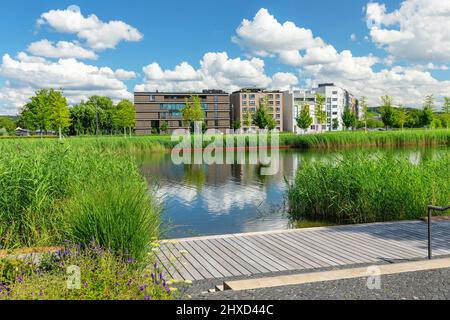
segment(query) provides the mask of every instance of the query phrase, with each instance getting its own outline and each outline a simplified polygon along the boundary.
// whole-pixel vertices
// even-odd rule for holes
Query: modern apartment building
[[[254,125],[246,126],[245,116],[249,113],[251,116],[265,99],[267,99],[268,109],[268,113],[277,121],[276,130],[280,131],[284,131],[283,124],[284,94],[280,91],[272,91],[254,88],[248,88],[246,89],[242,89],[231,94],[230,99],[232,114],[234,121],[240,121],[241,126],[244,130],[253,129],[257,129]]]
[[[181,110],[185,107],[185,100],[197,95],[200,98],[205,117],[205,121],[208,129],[217,129],[223,132],[230,128],[231,123],[230,102],[230,98],[229,94],[221,90],[204,90],[200,92],[134,92],[134,99],[136,114],[136,134],[141,135],[151,134],[153,128],[157,130],[166,122],[168,125],[168,133],[172,132],[176,129],[189,129],[182,120]]]
[[[313,119],[313,123],[307,132],[328,131],[338,131],[343,130],[342,115],[346,106],[357,113],[358,118],[360,118],[360,113],[358,101],[350,92],[331,83],[319,84],[318,88],[294,90],[290,96],[285,95],[286,105],[285,117],[283,119],[285,131],[300,133],[304,132],[302,128],[298,128],[296,120],[303,104],[306,103],[310,106],[310,114]],[[324,111],[326,112],[326,123],[319,123],[316,113],[316,92],[325,97]]]

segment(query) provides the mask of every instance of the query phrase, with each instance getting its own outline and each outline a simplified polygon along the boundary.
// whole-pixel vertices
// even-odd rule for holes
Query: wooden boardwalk
[[[408,259],[423,258],[427,257],[427,223],[422,221],[407,221],[401,222],[367,224],[265,232],[226,235],[190,238],[163,241],[157,256],[166,273],[175,279],[196,280],[252,275],[292,270],[299,270],[367,263],[373,263]],[[450,255],[450,221],[433,222],[433,256]]]

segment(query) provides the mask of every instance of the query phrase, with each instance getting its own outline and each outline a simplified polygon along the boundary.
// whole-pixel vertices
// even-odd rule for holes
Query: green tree
[[[195,122],[204,120],[204,114],[201,103],[200,98],[197,96],[193,96],[190,99],[186,98],[185,105],[185,106],[182,110],[181,108],[182,117],[184,121],[191,129],[192,130]]]
[[[404,107],[401,105],[400,105],[397,111],[396,116],[396,121],[397,125],[402,129],[403,132],[404,124],[406,123],[408,116],[408,114]]]
[[[356,114],[351,110],[349,106],[346,106],[342,115],[342,120],[345,128],[347,129],[355,126],[356,124]]]
[[[420,127],[421,125],[421,111],[417,109],[413,109],[408,112],[408,114],[405,126],[411,128]]]
[[[0,128],[4,128],[8,133],[10,133],[14,132],[16,128],[16,124],[15,121],[8,117],[0,117]]]
[[[80,104],[72,106],[69,110],[72,121],[71,125],[69,129],[70,134],[75,135],[88,135],[96,133],[96,122],[97,114],[95,106],[82,101]]]
[[[260,129],[264,129],[268,128],[268,126],[272,124],[269,118],[273,118],[268,114],[267,108],[268,102],[268,100],[266,96],[260,103],[256,111],[253,115],[252,119],[252,123],[258,127]]]
[[[270,130],[274,130],[276,128],[277,124],[276,120],[272,117],[269,116],[267,119],[267,129]]]
[[[337,130],[339,127],[339,123],[338,119],[334,118],[332,122],[332,128],[333,130]]]
[[[113,114],[113,122],[117,127],[122,128],[125,136],[128,128],[130,131],[131,136],[131,131],[135,126],[135,110],[134,106],[132,102],[128,100],[122,100],[117,104],[115,112]]]
[[[313,119],[310,114],[310,108],[309,104],[305,103],[301,106],[301,109],[299,114],[298,114],[296,118],[297,126],[302,129],[303,129],[305,133],[307,129],[312,125],[313,121]]]
[[[101,133],[107,134],[111,134],[116,126],[115,125],[113,120],[116,109],[113,102],[109,97],[99,96],[94,95],[89,98],[86,104],[92,106],[95,111],[95,117],[96,129],[95,131],[97,135]]]
[[[164,133],[168,133],[167,132],[169,128],[169,125],[167,121],[163,121],[160,127],[160,131]]]
[[[367,127],[368,113],[369,113],[368,109],[368,105],[364,96],[362,96],[360,100],[360,105],[363,118],[364,125],[365,131],[367,131]]]
[[[236,120],[233,124],[234,131],[235,130],[239,130],[241,127],[241,122],[238,120]]]
[[[41,134],[51,129],[52,125],[52,119],[53,115],[52,104],[54,96],[52,93],[55,89],[42,89],[37,91],[34,96],[30,98],[30,102],[27,103],[23,108],[21,112],[21,117],[20,121],[27,129],[34,130],[40,130]]]
[[[316,93],[315,98],[315,112],[316,118],[320,126],[320,130],[322,131],[322,126],[325,122],[326,124],[326,112],[324,108],[325,102],[326,100],[324,96],[319,93]]]
[[[252,116],[249,110],[247,109],[244,115],[244,122],[243,120],[244,125],[247,129],[247,130],[251,127],[252,123]]]
[[[60,91],[51,90],[50,92],[51,108],[52,112],[51,117],[51,127],[54,131],[58,130],[59,139],[62,139],[62,131],[70,126],[71,122],[70,114],[66,97],[64,97]]]
[[[435,110],[434,96],[432,95],[427,95],[425,99],[423,105],[421,120],[422,125],[429,127],[432,122],[434,118],[434,108]]]
[[[392,105],[392,99],[390,96],[386,95],[381,97],[382,102],[381,113],[381,118],[386,128],[392,127],[395,125],[396,119],[395,115],[395,111]]]

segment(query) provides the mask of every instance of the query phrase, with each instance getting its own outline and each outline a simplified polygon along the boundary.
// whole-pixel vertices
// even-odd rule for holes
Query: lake
[[[286,229],[291,227],[286,211],[284,194],[286,190],[286,181],[291,181],[299,165],[305,160],[325,159],[332,162],[344,152],[362,152],[362,149],[350,149],[335,151],[314,150],[310,151],[289,149],[279,151],[279,170],[277,174],[263,177],[260,173],[261,165],[249,164],[176,165],[172,162],[170,153],[150,154],[139,156],[138,161],[142,173],[151,187],[156,189],[156,193],[163,205],[163,230],[165,238],[178,238],[185,237]],[[396,154],[409,157],[413,162],[442,153],[449,153],[449,147],[435,148],[374,149],[364,149],[372,153],[383,152]]]

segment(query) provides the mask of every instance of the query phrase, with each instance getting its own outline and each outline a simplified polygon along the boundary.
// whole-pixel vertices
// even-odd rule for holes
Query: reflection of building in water
[[[213,165],[206,166],[206,178],[206,183],[209,185],[213,185],[218,186],[226,184],[230,179],[232,175],[232,169],[231,165],[211,164]]]

